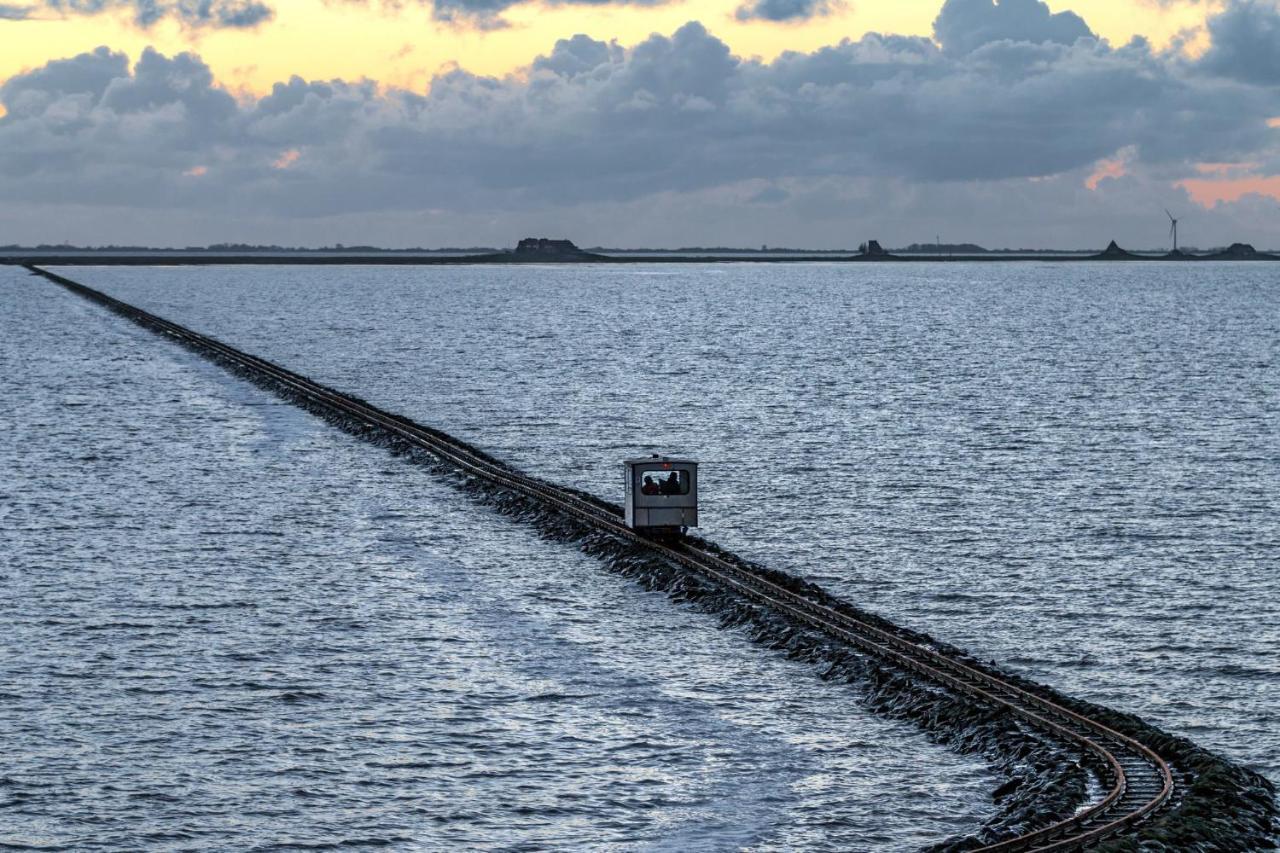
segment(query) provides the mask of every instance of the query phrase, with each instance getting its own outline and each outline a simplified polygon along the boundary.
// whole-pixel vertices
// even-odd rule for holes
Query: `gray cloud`
[[[1242,81],[1264,85],[1280,85],[1280,10],[1275,2],[1260,2],[1256,0],[1231,0],[1223,11],[1209,19],[1208,26],[1211,37],[1211,47],[1201,59],[1200,67],[1212,73]]]
[[[521,0],[431,0],[432,15],[434,19],[443,22],[469,25],[482,29],[503,29],[508,25],[501,13],[517,3]]]
[[[37,118],[46,117],[59,106],[74,101],[90,103],[99,101],[112,81],[130,79],[127,55],[100,46],[95,51],[67,59],[54,60],[35,70],[14,77],[0,86],[0,99],[5,105],[15,125],[24,117]]]
[[[781,22],[805,20],[828,15],[839,9],[843,5],[830,0],[750,0],[735,11],[735,17],[740,21],[759,20]]]
[[[399,211],[436,211],[463,221],[523,221],[537,211],[669,209],[691,233],[707,226],[670,199],[721,199],[781,216],[827,196],[805,187],[891,182],[897,192],[989,199],[994,187],[1020,187],[1031,177],[1080,185],[1097,160],[1131,150],[1131,170],[1170,185],[1199,162],[1275,157],[1274,133],[1265,118],[1280,114],[1280,91],[1210,75],[1137,42],[1116,49],[1095,40],[995,39],[959,55],[923,38],[871,35],[808,53],[786,53],[769,63],[739,58],[696,22],[626,49],[581,35],[559,41],[520,75],[494,79],[455,69],[436,78],[426,95],[362,82],[288,80],[257,100],[239,101],[219,86],[199,57],[146,51],[131,68],[123,55],[104,48],[14,77],[0,87],[7,113],[0,121],[0,204],[103,206],[238,218],[251,213],[284,221],[391,217]]]
[[[1093,33],[1082,18],[1069,11],[1052,13],[1047,4],[1037,0],[947,0],[934,22],[935,37],[949,53],[964,54],[990,43],[1003,40],[1032,43],[1049,42],[1068,46],[1082,38],[1095,38]]]
[[[31,17],[35,11],[34,7],[26,6],[22,6],[0,3],[0,20],[9,20],[14,21],[21,20],[25,20]]]
[[[132,10],[136,25],[146,28],[165,18],[174,19],[186,26],[197,27],[252,28],[270,19],[274,14],[272,9],[258,0],[44,0],[45,7],[58,13],[90,15],[117,9]]]
[[[550,55],[540,56],[533,61],[531,68],[536,72],[548,72],[556,78],[570,79],[622,61],[625,57],[623,50],[614,42],[606,43],[595,40],[583,34],[578,34],[568,39],[561,39],[557,41]]]
[[[430,2],[433,18],[442,22],[484,29],[500,29],[509,26],[501,14],[510,8],[528,2],[528,0],[418,0],[423,3]],[[610,5],[654,6],[663,5],[676,0],[544,0],[549,5],[599,6]]]

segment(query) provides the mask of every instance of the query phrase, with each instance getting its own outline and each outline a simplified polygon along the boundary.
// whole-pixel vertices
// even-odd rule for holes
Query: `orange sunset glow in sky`
[[[1206,241],[1245,231],[1280,245],[1280,9],[1276,0],[620,0],[609,2],[490,0],[213,0],[205,5],[133,0],[2,0],[0,9],[0,142],[11,156],[0,190],[0,225],[47,237],[33,203],[68,232],[87,231],[108,208],[113,236],[153,223],[174,241],[207,226],[229,238],[248,226],[304,241],[340,234],[425,234],[468,242],[547,220],[568,231],[629,225],[640,241],[678,240],[692,226],[733,242],[794,239],[841,245],[848,230],[873,221],[904,239],[939,228],[932,215],[1040,243],[1086,244],[1103,236],[1083,231],[1090,222],[1114,222],[1116,234],[1151,210],[1181,206],[1201,210]],[[1049,207],[1069,212],[1061,222],[1033,228],[1024,212]],[[1133,241],[1158,239],[1156,225],[1132,228]],[[838,215],[849,220],[837,227],[813,224]],[[531,175],[558,176],[544,188]]]

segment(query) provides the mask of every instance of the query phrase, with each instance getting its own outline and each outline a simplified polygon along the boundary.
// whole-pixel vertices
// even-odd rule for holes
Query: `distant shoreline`
[[[767,263],[771,264],[828,263],[884,264],[889,263],[1004,263],[1028,262],[1069,263],[1093,262],[1098,263],[1196,263],[1214,260],[1241,263],[1280,261],[1280,256],[1260,253],[1245,258],[1222,253],[1207,255],[1152,255],[1129,253],[1122,257],[1099,254],[1018,254],[992,253],[976,255],[898,254],[868,255],[820,253],[752,254],[587,254],[559,257],[553,255],[532,257],[507,253],[471,254],[414,253],[394,251],[364,252],[268,252],[260,253],[192,252],[165,250],[131,253],[86,250],[77,252],[0,252],[0,264],[64,266],[149,266],[272,265],[421,265],[425,266],[554,264],[561,265],[601,264],[606,265],[726,263]]]

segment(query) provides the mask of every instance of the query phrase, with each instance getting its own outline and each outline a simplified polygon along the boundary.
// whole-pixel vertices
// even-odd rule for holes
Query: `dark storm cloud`
[[[785,182],[874,177],[911,183],[1004,181],[1069,173],[1126,149],[1134,167],[1186,176],[1196,160],[1265,160],[1275,146],[1265,118],[1280,114],[1280,91],[1208,74],[1136,41],[1117,50],[1093,39],[998,38],[959,55],[923,38],[871,35],[808,53],[785,53],[770,64],[738,57],[699,24],[690,23],[668,37],[655,35],[628,50],[581,35],[560,41],[521,75],[494,79],[456,70],[437,77],[426,95],[359,82],[288,80],[257,101],[239,102],[215,83],[206,65],[189,53],[170,58],[148,50],[131,69],[122,55],[102,49],[12,78],[0,90],[8,114],[0,119],[0,198],[210,211],[252,210],[290,217],[334,216],[373,211],[418,210],[513,212],[635,200],[744,184],[785,186]]]
[[[136,25],[146,28],[167,17],[191,27],[252,28],[270,19],[273,15],[272,9],[258,0],[45,0],[45,7],[62,14],[75,14],[90,15],[118,9],[131,10]]]
[[[1093,33],[1082,18],[1069,11],[1052,13],[1047,4],[1037,0],[947,0],[934,22],[934,35],[948,53],[964,54],[990,43],[1003,40],[1032,43],[1051,42],[1069,46],[1082,38],[1094,38]]]
[[[778,22],[797,21],[829,15],[841,6],[828,0],[751,0],[738,7],[734,15],[739,21],[760,20]]]
[[[1231,0],[1223,11],[1209,19],[1208,26],[1211,37],[1211,46],[1200,62],[1201,67],[1212,73],[1242,81],[1264,85],[1280,85],[1280,9],[1275,2],[1259,2],[1255,0]]]

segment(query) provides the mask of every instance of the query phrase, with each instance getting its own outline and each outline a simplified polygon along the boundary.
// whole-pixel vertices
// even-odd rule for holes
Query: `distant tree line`
[[[963,255],[986,254],[989,250],[981,246],[970,243],[964,243],[956,244],[936,243],[914,243],[902,249],[896,251],[906,254],[959,254]]]

